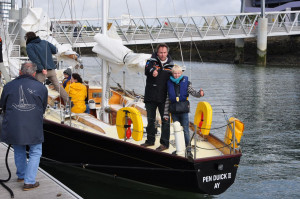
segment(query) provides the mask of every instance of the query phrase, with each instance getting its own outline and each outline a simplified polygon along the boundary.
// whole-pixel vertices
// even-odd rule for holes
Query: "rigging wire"
[[[85,1],[87,0],[84,0],[82,10],[81,20],[83,17],[85,6]]]
[[[98,26],[100,26],[100,13],[99,15],[100,11],[99,4],[99,0],[97,0],[97,8],[98,22]],[[102,30],[101,30],[102,32],[104,31]]]
[[[129,17],[130,22],[129,25],[130,27],[132,22],[131,15],[131,14],[128,3],[128,0],[126,0],[126,5]],[[139,72],[138,74],[142,79],[144,87],[146,86],[145,83],[145,76],[140,74]],[[135,44],[136,49],[136,53],[138,53],[138,51],[137,44]],[[153,46],[152,49],[153,51]],[[156,1],[157,3],[157,0]],[[124,89],[125,91],[125,88]]]
[[[67,0],[66,0],[64,5],[63,6],[62,0],[60,0],[61,6],[63,8],[61,14],[59,18],[60,19],[61,19],[63,14],[66,19],[65,10],[67,4]],[[53,5],[53,7],[54,7],[54,6]]]
[[[146,23],[145,17],[142,7],[140,0],[138,0],[140,8],[143,18],[146,30],[148,31],[149,35],[149,37],[151,33],[149,31],[148,27]],[[154,51],[153,42],[152,44],[151,37],[150,40],[151,42],[150,42],[152,49],[153,53]]]
[[[178,37],[179,41],[179,43],[181,58],[182,64],[185,68],[184,60],[183,56],[181,43],[179,38]],[[176,16],[176,14],[174,0],[172,0],[173,6],[174,16]],[[177,23],[175,28],[179,25]]]

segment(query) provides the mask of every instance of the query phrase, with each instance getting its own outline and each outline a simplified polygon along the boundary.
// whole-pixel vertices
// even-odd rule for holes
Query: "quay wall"
[[[235,55],[235,39],[229,39],[227,40],[221,40],[199,41],[193,43],[192,50],[191,54],[191,42],[185,42],[181,43],[181,45],[184,61],[190,61],[190,56],[192,61],[201,61],[201,59],[205,62],[228,63],[233,63]],[[300,65],[300,35],[298,36],[288,36],[268,37],[267,46],[267,65]],[[244,63],[254,65],[257,63],[257,42],[256,38],[245,38],[244,55]],[[179,43],[169,43],[170,49],[170,54],[174,60],[181,60],[180,46]],[[150,44],[143,45],[132,45],[126,46],[129,48],[138,53],[151,53],[152,49]],[[81,48],[80,50],[82,55],[90,55],[94,54],[91,50],[91,48]],[[200,57],[195,47],[195,43],[196,44],[201,56],[201,58]],[[155,49],[156,44],[153,44]]]

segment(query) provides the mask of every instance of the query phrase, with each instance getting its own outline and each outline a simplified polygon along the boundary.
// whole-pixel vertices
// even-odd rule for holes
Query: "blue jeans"
[[[17,169],[16,175],[17,173],[18,178],[23,179],[25,184],[33,184],[36,182],[35,180],[37,173],[40,161],[40,158],[42,154],[42,144],[37,144],[33,145],[29,145],[30,149],[29,150],[29,159],[27,163],[26,150],[26,145],[13,145],[14,151],[15,164]]]
[[[185,142],[186,147],[189,146],[190,139],[189,128],[189,118],[188,113],[183,113],[177,114],[173,113],[171,114],[172,116],[173,122],[174,122],[178,121],[181,125],[183,127]],[[190,151],[190,148],[187,150]]]

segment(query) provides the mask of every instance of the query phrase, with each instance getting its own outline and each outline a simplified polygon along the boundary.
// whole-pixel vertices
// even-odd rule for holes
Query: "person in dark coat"
[[[0,102],[0,107],[4,113],[1,136],[2,141],[8,144],[12,144],[14,148],[15,163],[17,170],[18,181],[20,182],[24,181],[23,190],[29,190],[39,186],[39,182],[36,182],[36,177],[42,152],[42,142],[44,142],[43,125],[43,115],[45,112],[47,106],[48,92],[46,87],[40,82],[34,78],[37,68],[35,64],[27,61],[26,63],[22,64],[19,77],[8,83],[4,86]],[[26,154],[26,146],[29,146],[29,160],[27,163]]]
[[[171,70],[174,65],[172,59],[168,54],[169,48],[166,44],[162,43],[157,46],[156,51],[152,56],[150,60],[147,61],[145,68],[145,75],[147,76],[144,100],[146,108],[148,124],[146,128],[147,134],[147,139],[145,143],[140,146],[146,147],[155,145],[155,136],[157,132],[157,129],[155,125],[156,113],[156,109],[158,108],[161,118],[162,124],[161,131],[160,146],[155,150],[161,151],[165,150],[169,148],[170,128],[170,120],[163,120],[164,111],[165,103],[167,95],[167,82],[171,74]]]
[[[30,60],[31,61],[37,65],[37,71],[35,78],[41,82],[44,83],[47,77],[49,79],[54,86],[55,90],[58,91],[65,104],[68,102],[69,97],[65,90],[63,88],[59,83],[55,72],[56,66],[53,60],[52,55],[57,53],[57,48],[52,44],[44,40],[42,40],[33,32],[27,32],[25,36],[26,42],[26,49],[28,56]]]

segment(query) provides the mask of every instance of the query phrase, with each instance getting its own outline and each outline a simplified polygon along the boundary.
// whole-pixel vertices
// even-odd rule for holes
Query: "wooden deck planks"
[[[40,186],[38,188],[28,191],[23,191],[22,186],[23,188],[23,182],[17,182],[16,169],[14,161],[14,156],[13,151],[9,151],[8,161],[9,167],[11,171],[11,178],[9,182],[5,183],[7,186],[11,188],[14,193],[14,198],[17,199],[53,199],[57,198],[61,199],[65,199],[82,198],[46,172],[40,168],[37,175],[37,179],[40,183]],[[4,144],[0,142],[0,179],[4,180],[8,178],[8,173],[5,164],[5,157],[7,148]],[[0,185],[0,199],[7,199],[11,198],[9,192]]]

